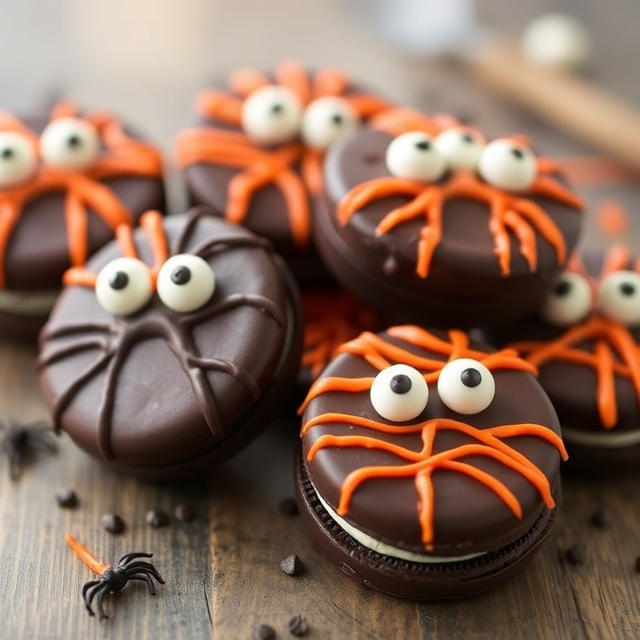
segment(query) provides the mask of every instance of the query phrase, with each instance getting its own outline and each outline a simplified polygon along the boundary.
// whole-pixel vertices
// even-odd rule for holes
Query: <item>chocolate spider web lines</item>
[[[364,417],[338,413],[325,413],[307,421],[303,428],[303,435],[315,427],[336,424],[360,427],[373,432],[374,436],[322,434],[313,444],[306,455],[310,463],[319,450],[338,448],[363,448],[382,451],[397,458],[398,464],[385,464],[364,466],[349,473],[342,484],[337,514],[347,516],[353,495],[362,484],[372,479],[413,478],[418,496],[418,515],[422,533],[422,541],[427,550],[432,550],[434,541],[434,489],[432,475],[439,470],[461,473],[484,485],[506,504],[516,518],[522,519],[522,507],[513,492],[499,479],[463,460],[469,456],[484,456],[490,458],[520,474],[536,488],[549,509],[555,508],[555,503],[548,478],[536,465],[515,449],[504,443],[503,439],[520,436],[530,436],[542,439],[554,446],[565,460],[566,453],[560,437],[549,428],[533,423],[511,424],[479,429],[455,420],[439,418],[408,426],[387,425]],[[472,438],[474,442],[436,453],[432,452],[436,434],[444,431],[456,431]],[[420,452],[376,438],[374,433],[391,434],[420,434],[423,444]]]
[[[530,198],[534,196],[546,197],[565,205],[581,210],[583,205],[581,200],[549,175],[539,174],[527,192],[519,195],[506,193],[483,182],[469,171],[459,171],[443,183],[427,185],[421,182],[388,176],[374,179],[355,186],[345,194],[339,203],[337,212],[338,222],[343,226],[347,224],[353,215],[374,201],[392,196],[407,196],[410,201],[388,212],[377,225],[375,232],[376,236],[382,236],[401,224],[416,218],[424,217],[426,222],[419,233],[416,272],[422,279],[428,276],[433,255],[442,238],[442,220],[444,205],[451,199],[470,199],[486,203],[489,207],[489,227],[502,275],[510,274],[511,257],[510,234],[514,235],[519,244],[519,250],[531,271],[535,271],[537,264],[537,248],[536,231],[554,248],[559,263],[566,261],[566,247],[561,233],[557,226],[541,207]]]
[[[414,325],[403,325],[389,328],[386,333],[390,336],[401,340],[408,344],[445,356],[444,360],[420,356],[406,348],[398,346],[371,332],[364,332],[357,338],[346,343],[339,348],[337,352],[361,357],[378,372],[396,363],[405,363],[421,371],[426,382],[435,382],[444,366],[450,361],[462,357],[471,358],[480,362],[490,370],[503,369],[515,369],[537,374],[536,368],[530,363],[518,357],[516,351],[510,348],[488,353],[470,348],[468,335],[458,330],[448,330],[449,341],[440,338]],[[313,399],[324,393],[336,391],[357,393],[370,390],[374,377],[350,378],[333,376],[318,379],[313,383],[299,411],[300,415]]]

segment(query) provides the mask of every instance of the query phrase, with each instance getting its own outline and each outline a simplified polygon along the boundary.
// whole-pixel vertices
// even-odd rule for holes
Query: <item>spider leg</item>
[[[8,457],[9,465],[9,472],[11,480],[17,480],[20,475],[20,471],[24,458],[24,453],[21,449],[17,449],[12,447],[8,447],[5,451],[6,451]]]
[[[99,617],[100,620],[107,619],[110,617],[105,613],[103,605],[104,599],[108,592],[108,589],[100,589],[98,595],[97,600],[96,607],[98,611]]]
[[[55,350],[51,350],[48,354],[44,354],[38,357],[36,365],[38,370],[57,361],[73,354],[93,348],[97,348],[105,352],[107,351],[108,344],[103,337],[88,337],[82,340],[78,340],[74,343]]]
[[[181,322],[188,326],[199,324],[203,321],[222,313],[229,311],[242,306],[251,306],[270,314],[279,325],[284,325],[284,319],[278,307],[270,300],[262,296],[254,295],[232,294],[218,305],[208,306],[197,313],[190,314],[181,318]]]
[[[96,615],[92,607],[92,603],[97,593],[106,588],[106,583],[102,580],[94,580],[86,583],[83,588],[82,592],[82,596],[84,600],[86,609],[91,616]]]
[[[191,356],[186,356],[187,364],[191,367],[196,367],[202,370],[208,370],[221,371],[239,379],[244,383],[255,400],[259,395],[259,387],[254,377],[252,376],[243,368],[227,361],[215,358],[210,359]]]
[[[143,581],[147,583],[149,593],[153,596],[157,595],[157,593],[153,582],[149,576],[143,573],[138,573],[140,574],[135,574],[129,577],[129,581]]]
[[[132,552],[122,556],[116,566],[116,568],[120,568],[128,564],[132,560],[139,558],[149,558],[153,557],[153,553],[137,552]]]
[[[156,579],[160,584],[164,584],[164,580],[160,575],[155,566],[149,563],[140,562],[138,563],[133,563],[127,567],[127,573],[133,575],[138,575],[143,573],[150,575]]]
[[[108,323],[98,322],[86,322],[84,323],[72,323],[53,328],[52,329],[45,327],[42,334],[43,340],[47,340],[61,337],[70,336],[91,331],[102,332],[107,334],[111,333],[112,329]]]

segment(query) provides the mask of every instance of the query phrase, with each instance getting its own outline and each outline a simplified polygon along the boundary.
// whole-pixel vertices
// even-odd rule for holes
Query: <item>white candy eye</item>
[[[484,147],[484,142],[478,134],[469,129],[463,128],[447,129],[437,136],[435,143],[437,149],[447,162],[449,169],[456,171],[465,169],[474,171],[477,169],[479,158]]]
[[[152,282],[148,267],[142,261],[132,258],[125,257],[115,259],[103,267],[97,278],[95,288],[97,298],[101,306],[111,314],[124,316],[131,315],[144,307],[149,301],[153,294]]]
[[[360,121],[357,114],[347,101],[339,97],[327,96],[313,101],[305,108],[302,124],[302,134],[305,144],[316,149],[324,150],[339,138],[354,130]]]
[[[100,151],[100,143],[97,131],[91,124],[78,118],[69,117],[55,120],[46,127],[40,136],[40,148],[43,159],[47,164],[73,169],[81,169],[91,164],[97,157]]]
[[[397,364],[382,370],[375,378],[370,390],[371,403],[378,414],[385,419],[395,422],[403,422],[414,419],[422,413],[427,405],[429,390],[422,374],[414,368],[403,364]]]
[[[282,144],[293,140],[300,132],[302,121],[302,107],[300,102],[293,92],[284,87],[276,86],[267,86],[257,90],[246,99],[242,108],[242,125],[245,132],[259,143],[270,145]]]
[[[433,138],[426,133],[418,132],[407,132],[393,139],[387,149],[386,156],[386,166],[390,173],[396,177],[427,182],[434,182],[441,178],[445,172],[447,167],[445,159],[437,149]]]
[[[215,280],[213,271],[207,262],[198,256],[190,254],[178,254],[168,259],[160,269],[157,282],[157,291],[160,298],[165,305],[174,311],[184,313],[196,310],[210,300],[215,288]]]
[[[34,148],[26,136],[16,132],[5,131],[7,132],[0,132],[0,188],[8,188],[25,181],[36,171],[37,160]]]
[[[485,181],[500,189],[517,192],[527,190],[535,180],[537,173],[536,158],[528,148],[506,139],[498,139],[487,144],[480,155],[478,166],[479,173]]]
[[[437,387],[440,398],[447,407],[460,414],[468,415],[480,413],[489,406],[495,396],[495,383],[491,372],[482,364],[475,360],[467,358],[460,358],[447,363],[442,369],[438,378]]]
[[[538,314],[549,324],[562,327],[576,324],[587,316],[592,306],[592,292],[588,282],[583,276],[575,273],[565,272],[559,276],[548,292]]]
[[[640,325],[640,274],[626,269],[609,274],[603,281],[598,292],[598,302],[601,312],[610,319],[628,326]]]

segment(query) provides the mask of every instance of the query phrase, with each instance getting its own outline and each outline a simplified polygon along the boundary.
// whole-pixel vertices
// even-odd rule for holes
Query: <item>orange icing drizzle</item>
[[[629,226],[629,219],[625,208],[618,200],[610,199],[601,203],[597,211],[597,216],[598,228],[605,234],[609,236],[620,235],[626,232]]]
[[[60,191],[65,193],[64,215],[67,232],[69,259],[73,266],[79,266],[86,261],[88,249],[87,231],[89,210],[95,213],[114,231],[120,224],[133,224],[133,219],[130,212],[111,189],[99,181],[120,176],[143,176],[160,178],[162,174],[162,163],[158,151],[149,145],[127,136],[115,116],[104,114],[92,114],[85,119],[94,125],[105,148],[91,165],[80,170],[76,170],[44,165],[39,166],[34,176],[26,182],[0,191],[0,287],[5,286],[4,259],[11,235],[28,203],[47,193]],[[16,131],[24,134],[37,146],[37,137],[18,120],[5,114],[0,114],[0,131]],[[55,106],[52,113],[52,119],[63,117],[78,117],[76,107],[71,102],[65,101]]]
[[[148,211],[140,217],[140,225],[146,233],[153,255],[153,264],[149,269],[152,281],[153,291],[156,287],[158,272],[168,257],[169,251],[163,226],[163,218],[161,213],[157,211]],[[91,272],[84,266],[68,268],[63,277],[63,285],[68,286],[79,286],[94,288],[96,283],[97,274]],[[133,237],[133,229],[130,225],[124,224],[116,228],[115,235],[123,256],[131,258],[140,259]]]
[[[240,170],[228,184],[228,204],[224,214],[227,219],[237,224],[245,221],[254,193],[272,183],[284,196],[294,244],[299,247],[306,247],[310,241],[310,217],[308,193],[318,194],[322,187],[322,163],[325,152],[306,147],[296,142],[282,145],[274,149],[264,149],[242,133],[210,128],[188,129],[177,136],[175,147],[177,163],[182,168],[199,163],[228,166]],[[374,96],[363,94],[347,94],[349,81],[346,75],[335,69],[321,69],[311,75],[296,61],[284,61],[275,69],[275,83],[287,88],[297,96],[303,106],[315,99],[327,96],[341,96],[363,120],[389,107],[387,102]],[[231,74],[229,84],[235,95],[216,89],[210,89],[200,93],[196,101],[196,110],[205,117],[240,127],[243,101],[256,90],[274,83],[258,70],[244,69]]]

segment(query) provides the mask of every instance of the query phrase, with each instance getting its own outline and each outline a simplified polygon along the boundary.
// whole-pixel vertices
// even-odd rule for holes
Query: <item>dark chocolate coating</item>
[[[54,424],[68,432],[79,446],[118,470],[147,476],[161,477],[198,472],[230,456],[272,417],[295,380],[301,352],[300,311],[295,284],[281,260],[271,250],[268,242],[237,226],[222,221],[203,207],[189,215],[169,217],[164,223],[171,254],[189,252],[215,241],[214,249],[200,254],[213,269],[217,283],[212,299],[201,308],[189,313],[176,313],[164,306],[156,294],[143,310],[129,317],[115,317],[99,306],[93,289],[76,286],[66,287],[41,335],[40,378],[46,402],[54,413]],[[88,269],[95,272],[122,253],[114,241],[89,260]],[[148,240],[140,228],[133,233],[141,258],[149,265],[152,261]],[[107,360],[83,381],[82,374],[108,355]],[[63,327],[81,325],[79,330],[65,336]],[[64,357],[50,359],[55,351],[70,348]],[[181,234],[185,241],[176,249]],[[95,341],[83,347],[84,340]]]
[[[472,478],[449,470],[439,469],[434,472],[434,540],[431,554],[437,556],[458,556],[495,550],[521,537],[547,508],[536,488],[525,477],[492,458],[471,456],[464,459],[502,482],[515,494],[522,507],[522,518],[518,519],[494,492]],[[413,477],[388,479],[371,479],[360,485],[353,495],[345,520],[381,542],[413,552],[425,553],[417,511],[418,496]],[[449,409],[440,399],[435,385],[429,385],[429,399],[425,410],[409,424],[435,418],[447,418],[460,421],[480,429],[509,424],[532,423],[545,426],[556,433],[560,432],[556,415],[545,393],[532,375],[522,371],[498,369],[493,372],[496,389],[495,396],[488,408],[476,415],[464,416]],[[361,467],[397,464],[398,458],[384,451],[358,448],[323,448],[306,464],[311,481],[327,503],[337,511],[342,484],[349,473]],[[373,408],[368,391],[354,393],[327,392],[313,399],[304,413],[303,422],[326,412],[346,414],[345,423],[318,425],[309,430],[302,440],[304,456],[322,434],[347,435],[372,435],[368,429],[349,424],[348,415],[364,416],[381,421],[380,417]],[[558,451],[548,441],[532,436],[507,438],[507,444],[522,454],[542,471],[552,485],[556,482],[560,459]],[[358,356],[342,353],[324,371],[321,378],[330,377],[362,378],[376,375],[379,371]],[[444,451],[475,440],[458,432],[442,431],[435,436],[433,453]],[[420,452],[422,444],[420,434],[399,434],[375,433],[376,438]],[[445,360],[443,356],[417,347],[382,333],[387,341],[427,358]]]
[[[425,221],[423,216],[403,223],[377,238],[375,234],[376,226],[388,212],[408,201],[408,197],[396,196],[377,199],[354,214],[344,227],[337,221],[336,208],[341,198],[355,186],[373,179],[389,175],[385,162],[386,149],[392,139],[389,134],[366,127],[339,141],[328,151],[325,162],[325,193],[315,217],[314,240],[322,258],[338,280],[375,306],[385,309],[393,308],[399,320],[421,323],[427,326],[464,327],[499,325],[525,316],[538,306],[553,278],[562,267],[553,248],[536,230],[539,263],[533,273],[520,253],[516,238],[510,233],[511,268],[509,276],[502,275],[488,226],[489,210],[486,204],[462,198],[448,201],[444,204],[442,240],[435,250],[427,279],[415,274],[418,238]],[[565,241],[568,256],[577,241],[581,224],[580,211],[537,196],[534,201],[541,206],[558,227]]]

